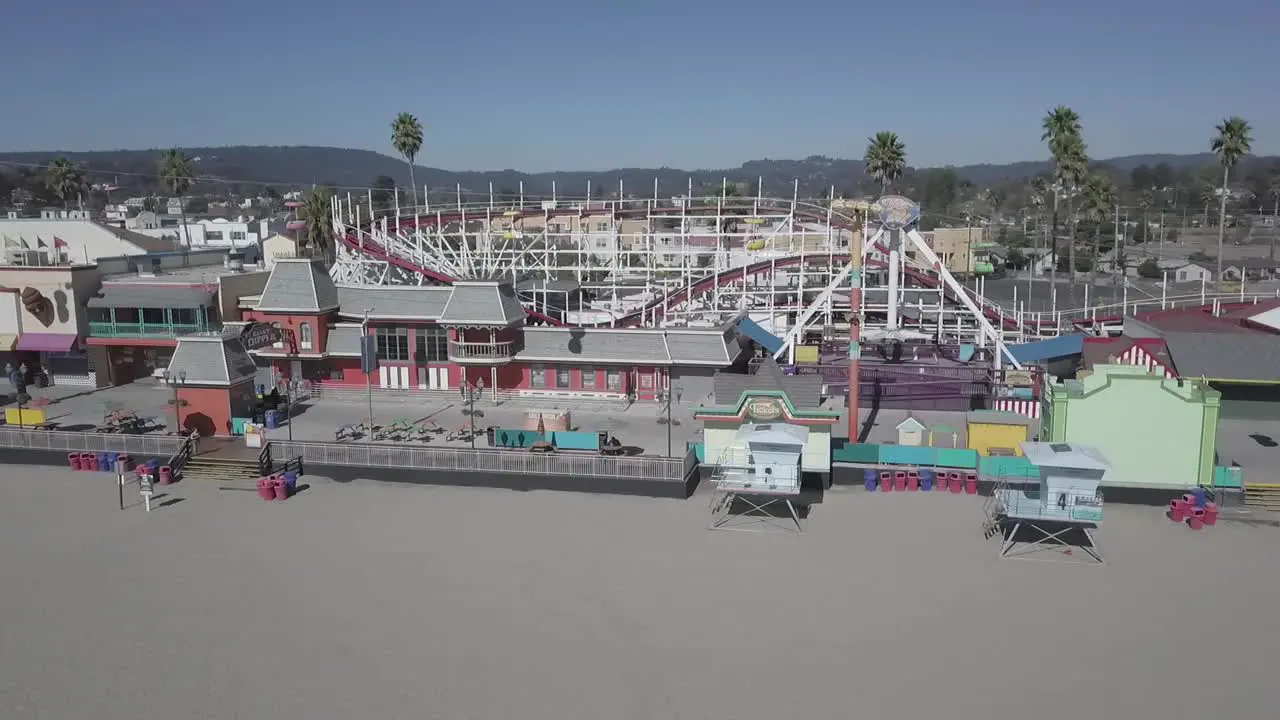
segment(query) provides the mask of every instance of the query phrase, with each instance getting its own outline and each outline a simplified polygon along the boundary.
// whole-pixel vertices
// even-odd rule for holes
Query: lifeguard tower
[[[798,533],[802,531],[801,516],[793,501],[801,492],[801,459],[809,433],[808,427],[784,423],[750,424],[741,427],[735,435],[735,442],[722,453],[713,478],[714,488],[711,504],[712,516],[710,529],[758,530],[772,529]]]
[[[1014,485],[998,478],[988,507],[987,536],[1002,534],[1000,555],[1005,558],[1039,556],[1031,559],[1051,559],[1044,551],[1054,551],[1053,559],[1100,564],[1104,561],[1093,535],[1103,516],[1102,497],[1097,488],[1111,466],[1096,449],[1067,443],[1023,442],[1021,446],[1024,457],[1039,470],[1039,483]]]

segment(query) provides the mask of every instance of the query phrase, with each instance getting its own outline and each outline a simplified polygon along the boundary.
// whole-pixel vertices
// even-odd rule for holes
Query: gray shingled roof
[[[268,312],[324,312],[339,308],[338,291],[331,279],[321,266],[307,259],[278,259],[275,264],[264,288],[256,309]]]
[[[374,319],[406,319],[439,320],[453,289],[445,286],[412,286],[390,287],[352,286],[344,285],[337,288],[341,314],[348,317],[363,317],[364,309],[371,308],[370,317]]]
[[[1170,332],[1163,335],[1179,376],[1191,379],[1203,377],[1209,379],[1246,381],[1280,381],[1280,336],[1260,332],[1254,333],[1184,333]]]
[[[165,286],[151,286],[139,284],[117,285],[108,284],[103,286],[100,296],[88,298],[87,307],[124,308],[172,308],[189,309],[215,306],[214,298],[215,292],[201,287]]]
[[[359,326],[335,326],[328,329],[326,352],[332,356],[360,357],[360,339],[363,329]]]
[[[537,361],[581,361],[602,363],[672,365],[708,365],[722,368],[732,363],[742,351],[736,330],[719,328],[702,330],[618,329],[551,327],[524,327],[524,347],[517,354],[518,359]]]
[[[457,282],[452,287],[453,291],[439,319],[440,324],[459,326],[479,325],[492,326],[506,326],[522,320],[526,315],[514,290],[509,283],[489,282]]]
[[[819,408],[821,404],[823,380],[820,375],[786,376],[772,357],[767,357],[760,365],[754,374],[718,373],[714,376],[713,384],[715,403],[721,406],[731,406],[737,404],[743,393],[755,391],[784,391],[793,405],[800,410]]]
[[[175,375],[186,372],[183,383],[193,385],[209,385],[225,387],[247,379],[254,379],[257,369],[255,363],[245,350],[238,337],[214,336],[189,336],[180,339],[167,369]]]

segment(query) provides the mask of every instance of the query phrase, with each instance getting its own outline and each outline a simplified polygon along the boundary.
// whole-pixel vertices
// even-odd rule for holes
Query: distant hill
[[[696,189],[718,188],[723,179],[753,188],[762,179],[765,193],[787,197],[792,193],[792,182],[798,179],[800,196],[824,196],[833,185],[839,194],[850,195],[870,189],[861,161],[814,156],[799,160],[752,160],[736,168],[701,170],[666,168],[626,168],[604,171],[577,171],[529,174],[513,170],[483,171],[452,171],[420,166],[415,169],[417,184],[444,189],[459,185],[473,193],[487,193],[491,182],[497,192],[516,192],[522,182],[527,195],[550,195],[553,181],[559,194],[582,196],[589,180],[595,195],[616,192],[620,179],[627,193],[642,196],[652,192],[654,179],[658,178],[660,194],[668,196],[683,192],[691,178]],[[406,163],[394,157],[367,150],[303,146],[234,146],[191,148],[185,150],[196,159],[199,177],[218,179],[218,185],[249,193],[256,184],[304,188],[315,184],[357,189],[370,186],[377,176],[390,176],[403,186],[409,184]],[[153,190],[159,150],[119,150],[88,152],[0,152],[0,171],[4,163],[42,165],[59,156],[85,165],[91,182],[112,181],[126,189]],[[981,187],[1020,181],[1049,169],[1047,160],[997,165],[974,165],[952,168],[960,178]],[[1100,161],[1124,174],[1141,165],[1166,163],[1176,169],[1202,166],[1214,160],[1210,154],[1188,155],[1167,154],[1118,157]]]

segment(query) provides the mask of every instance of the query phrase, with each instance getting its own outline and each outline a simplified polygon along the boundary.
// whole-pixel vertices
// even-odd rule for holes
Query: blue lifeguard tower
[[[744,424],[736,433],[732,445],[722,453],[713,479],[714,489],[711,502],[712,516],[710,529],[759,529],[763,526],[794,532],[802,531],[801,519],[792,500],[801,493],[801,460],[810,429],[803,426],[779,422]]]
[[[988,518],[988,535],[1002,534],[1001,557],[1023,557],[1055,549],[1054,559],[1104,563],[1093,534],[1103,518],[1103,502],[1098,486],[1111,468],[1105,458],[1094,448],[1066,443],[1023,442],[1020,447],[1028,461],[1038,469],[1039,483],[1014,485],[998,481],[993,491]]]

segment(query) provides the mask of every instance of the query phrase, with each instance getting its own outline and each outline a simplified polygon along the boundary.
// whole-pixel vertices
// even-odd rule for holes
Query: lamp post
[[[286,416],[288,427],[288,439],[291,444],[293,441],[292,424],[293,410],[293,398],[298,388],[301,384],[300,380],[291,376],[285,383]]]
[[[666,389],[660,390],[657,395],[657,399],[664,404],[665,416],[658,419],[658,423],[666,425],[667,454],[668,458],[672,456],[672,425],[679,425],[679,420],[672,417],[672,405],[673,401],[679,401],[681,394],[681,389],[677,386],[670,386]]]
[[[180,412],[180,401],[178,395],[179,387],[184,384],[187,377],[186,371],[182,370],[175,374],[166,369],[163,376],[166,383],[170,385],[173,389],[173,404],[175,415],[175,434],[180,434],[182,430],[182,426]]]
[[[467,413],[469,417],[470,427],[470,436],[471,448],[475,450],[475,401],[483,396],[485,383],[483,378],[478,378],[473,385],[466,386],[466,397],[468,405]]]
[[[374,415],[372,399],[372,383],[373,363],[368,363],[369,365],[366,371],[366,381],[368,412],[368,431],[366,437],[367,443],[372,443],[374,438]],[[365,308],[363,311],[363,317],[361,326],[362,332],[362,342],[367,344],[370,314],[374,308]],[[364,348],[362,343],[362,353]]]

